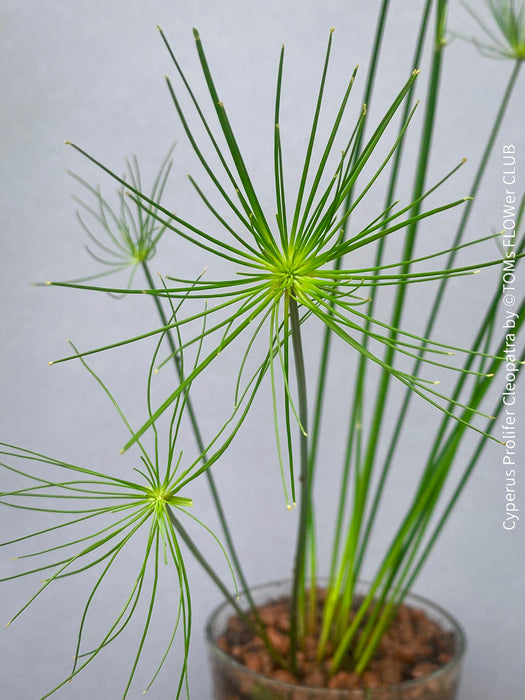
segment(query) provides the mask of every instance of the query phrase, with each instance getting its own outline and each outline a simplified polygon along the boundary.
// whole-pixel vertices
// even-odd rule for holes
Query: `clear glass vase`
[[[219,648],[216,643],[220,636],[225,632],[228,621],[235,613],[228,601],[221,604],[210,616],[206,629],[206,636],[211,667],[214,699],[219,700],[454,700],[457,696],[461,665],[465,649],[465,636],[460,626],[448,613],[424,598],[411,594],[405,598],[405,605],[420,609],[446,632],[452,633],[455,641],[455,655],[446,665],[427,676],[387,687],[351,690],[339,690],[296,685],[272,679],[249,669]],[[255,604],[261,606],[290,595],[290,581],[282,581],[262,585],[251,590]],[[360,582],[356,590],[357,594],[366,592],[368,584]],[[239,603],[243,609],[248,609],[246,600],[241,596]]]

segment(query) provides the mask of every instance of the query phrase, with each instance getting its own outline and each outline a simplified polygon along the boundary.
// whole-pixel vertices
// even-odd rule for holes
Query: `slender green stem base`
[[[308,453],[308,437],[300,430],[300,440],[301,490],[299,522],[292,587],[290,618],[290,632],[292,667],[293,672],[297,674],[297,658],[300,618],[299,612],[300,600],[304,600],[304,596],[308,527],[311,504],[311,495]],[[308,424],[306,378],[300,328],[299,315],[296,300],[290,295],[289,305],[291,330],[297,381],[300,423],[305,429]]]
[[[166,509],[170,520],[174,528],[192,554],[198,562],[217,586],[233,608],[239,617],[254,633],[262,639],[268,651],[274,660],[282,667],[288,669],[289,666],[284,658],[276,650],[269,639],[264,626],[260,624],[244,611],[235,598],[230,592],[215,572],[175,515],[169,505]]]

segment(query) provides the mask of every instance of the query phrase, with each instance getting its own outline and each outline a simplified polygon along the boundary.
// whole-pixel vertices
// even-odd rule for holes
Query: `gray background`
[[[153,2],[82,0],[40,3],[5,0],[1,5],[2,100],[0,137],[2,150],[1,257],[2,341],[0,348],[1,439],[71,461],[123,474],[137,463],[118,454],[126,432],[89,375],[74,363],[47,368],[47,361],[67,354],[67,337],[84,349],[152,327],[150,306],[145,299],[110,300],[107,296],[30,287],[31,280],[72,279],[96,269],[85,253],[70,194],[83,194],[65,172],[69,167],[110,193],[114,186],[62,141],[71,139],[120,172],[126,156],[137,153],[148,181],[171,143],[177,141],[168,198],[169,206],[204,225],[214,226],[197,207],[185,173],[202,175],[179,124],[161,76],[174,73],[154,25],[161,23],[200,94],[204,94],[190,27],[199,27],[223,98],[268,211],[273,207],[271,182],[272,100],[279,46],[286,41],[285,107],[290,126],[284,139],[291,177],[299,169],[329,27],[335,26],[333,71],[326,102],[332,108],[355,62],[363,66],[356,90],[363,89],[378,2],[306,1]],[[469,639],[460,700],[523,698],[524,605],[523,526],[511,534],[503,531],[504,479],[499,447],[490,445],[415,588],[445,607],[462,621]],[[265,385],[240,436],[215,471],[248,577],[254,584],[289,576],[297,513],[286,512],[279,480],[271,422],[269,384]],[[431,173],[436,180],[467,155],[472,159],[434,201],[444,202],[467,194],[479,154],[511,68],[509,63],[481,58],[471,45],[455,40],[447,54]],[[89,589],[89,577],[60,582],[0,636],[0,698],[7,700],[34,700],[67,675],[82,603]],[[398,464],[365,572],[372,575],[393,527],[388,519],[409,496],[437,416],[419,402],[412,414],[413,427],[398,454]],[[338,389],[326,427],[319,495],[320,536],[330,531],[337,492],[336,472],[344,431],[345,398],[351,387],[353,360],[339,347],[335,353],[331,386]],[[405,0],[393,2],[374,105],[376,116],[407,77],[419,1]],[[523,155],[522,102],[517,91],[504,125],[469,227],[470,238],[480,237],[501,226],[500,146],[513,142]],[[99,357],[92,363],[114,391],[132,423],[138,426],[145,413],[143,398],[144,363],[152,346],[145,344]],[[117,698],[134,652],[133,635],[121,639],[57,697]],[[188,554],[186,560],[193,593],[193,637],[189,675],[193,699],[210,698],[203,630],[206,616],[221,597]],[[471,306],[480,300],[497,272],[455,283],[435,337],[467,345],[471,336]],[[231,403],[231,382],[240,361],[239,347],[222,357],[220,369],[195,386],[194,397],[208,434]],[[222,276],[224,266],[167,235],[152,269],[190,277],[210,265],[210,278]],[[24,603],[38,584],[38,576],[2,586],[0,610],[4,622]],[[450,241],[457,212],[428,224],[417,251],[429,251]],[[133,563],[132,554],[105,592],[92,625],[102,624]],[[33,516],[5,509],[0,514],[2,540],[31,529]],[[196,514],[218,532],[205,482],[191,484]],[[154,643],[147,646],[143,663],[130,697],[139,698],[160,653]],[[427,298],[420,287],[408,306],[404,326],[420,332]],[[196,527],[191,532],[227,581],[227,567],[215,542]],[[172,698],[177,669],[166,668],[148,695],[152,698]],[[459,3],[451,2],[450,28],[477,31]],[[158,596],[160,616],[170,615],[174,600],[169,580]],[[378,211],[383,196],[362,205],[362,222]],[[307,355],[313,357],[316,346],[315,328],[306,331]],[[2,576],[12,572],[11,551],[1,553]],[[329,554],[320,546],[321,565],[326,570]],[[418,141],[415,135],[407,152],[413,156]],[[410,190],[406,184],[401,193],[405,202]],[[2,473],[2,488],[11,481]]]

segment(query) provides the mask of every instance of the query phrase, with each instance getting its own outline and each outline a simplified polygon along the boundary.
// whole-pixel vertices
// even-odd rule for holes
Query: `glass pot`
[[[405,599],[405,605],[420,609],[446,632],[453,633],[456,651],[452,659],[444,666],[427,676],[382,688],[347,690],[323,689],[292,684],[269,678],[244,666],[217,646],[216,641],[225,632],[228,620],[235,613],[228,601],[224,602],[211,614],[206,627],[206,637],[211,668],[213,688],[213,699],[218,700],[454,700],[457,695],[461,665],[465,650],[465,636],[459,624],[444,610],[422,597],[410,593]],[[256,605],[261,606],[289,595],[290,591],[290,580],[266,584],[252,589],[252,596]],[[356,588],[356,594],[363,593],[367,590],[368,584],[360,582]],[[241,596],[239,603],[243,609],[248,609],[246,599]]]

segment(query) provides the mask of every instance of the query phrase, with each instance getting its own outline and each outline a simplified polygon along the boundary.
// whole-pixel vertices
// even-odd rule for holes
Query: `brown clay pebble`
[[[403,679],[403,665],[398,661],[390,657],[386,657],[377,661],[372,667],[379,675],[384,685],[385,684],[399,684]]]
[[[262,622],[267,626],[277,626],[279,620],[281,616],[285,606],[279,605],[271,605],[264,608],[259,611],[259,615]]]
[[[290,646],[290,638],[283,633],[272,627],[269,627],[267,630],[268,637],[270,641],[277,651],[283,655],[287,654],[289,650]]]
[[[233,657],[237,659],[242,659],[244,652],[243,647],[239,646],[240,645],[236,645],[231,648],[230,652]]]
[[[411,674],[413,678],[421,678],[429,675],[435,671],[439,668],[439,666],[430,662],[422,662],[413,668]]]
[[[273,672],[272,677],[276,680],[297,685],[298,681],[290,672],[284,669],[278,669]]]
[[[312,688],[322,688],[324,685],[326,688],[326,679],[324,674],[320,668],[311,668],[305,675],[303,679],[303,684],[312,686]]]
[[[377,674],[372,671],[364,671],[362,678],[364,687],[373,688],[378,688],[382,686],[381,680],[378,674]]]
[[[265,647],[264,641],[258,636],[256,636],[249,642],[250,648],[255,649],[264,649]]]
[[[274,664],[269,656],[266,652],[263,654],[261,654],[261,670],[260,672],[264,675],[270,675],[274,669]]]
[[[244,655],[243,661],[245,666],[249,669],[258,672],[262,672],[263,663],[260,654],[255,652],[251,652],[247,651]]]
[[[227,637],[223,635],[217,639],[216,643],[219,649],[226,652],[229,651],[229,647],[228,642],[226,638]]]
[[[331,678],[328,683],[328,689],[350,689],[359,687],[360,679],[357,674],[344,671],[340,671]]]
[[[299,668],[303,668],[307,660],[306,657],[305,653],[301,651],[297,651],[297,661]]]
[[[279,616],[276,625],[281,631],[285,632],[289,632],[290,626],[290,618],[287,610],[285,606],[281,606]]]

